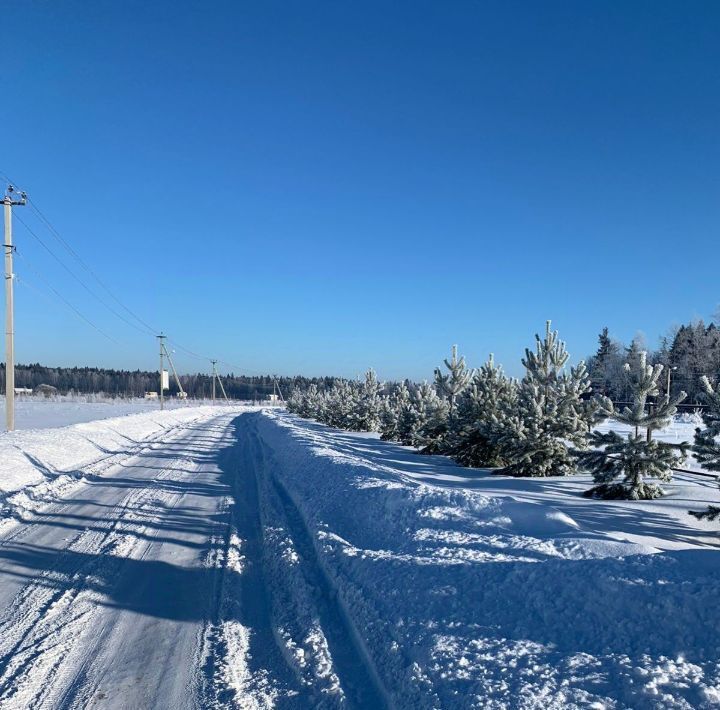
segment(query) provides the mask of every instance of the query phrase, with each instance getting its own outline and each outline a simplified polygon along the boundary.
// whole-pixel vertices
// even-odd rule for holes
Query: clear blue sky
[[[720,222],[720,4],[713,2],[169,2],[35,1],[6,3],[0,28],[3,63],[0,169],[24,187],[61,233],[132,309],[191,349],[263,372],[355,375],[371,364],[384,377],[426,378],[454,342],[475,366],[491,352],[515,375],[523,349],[551,317],[576,359],[593,351],[602,325],[623,341],[643,330],[651,344],[674,323],[711,315],[720,299],[718,272]],[[14,237],[27,262],[90,318],[122,341],[120,348],[26,285],[17,287],[17,355],[20,362],[156,368],[156,345],[94,303],[17,223]],[[17,213],[54,247],[51,237],[28,209]],[[178,353],[182,371],[206,367]],[[41,285],[18,259],[17,273]]]

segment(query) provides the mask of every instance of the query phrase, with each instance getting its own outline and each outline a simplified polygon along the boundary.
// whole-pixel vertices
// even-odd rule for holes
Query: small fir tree
[[[358,431],[379,431],[380,424],[381,399],[380,394],[381,386],[374,371],[371,367],[365,374],[365,379],[357,394],[355,410],[352,414],[352,429]]]
[[[400,414],[410,401],[410,392],[405,382],[402,382],[391,395],[383,398],[383,403],[381,411],[381,439],[389,441],[399,441],[400,437],[399,430],[399,422]]]
[[[322,398],[322,393],[320,393],[316,384],[313,383],[305,389],[297,387],[293,390],[287,401],[287,410],[305,418],[313,418],[318,420],[322,420],[320,403]]]
[[[418,439],[418,435],[420,428],[424,422],[424,413],[419,410],[418,406],[417,387],[410,392],[410,396],[407,401],[403,402],[398,412],[397,431],[397,441],[404,445],[411,446],[417,445]]]
[[[467,369],[464,357],[457,358],[457,345],[452,345],[451,361],[443,360],[448,372],[444,374],[440,368],[436,368],[435,373],[435,385],[439,394],[444,396],[448,399],[450,416],[453,415],[457,398],[464,390],[468,385],[473,375],[472,371]]]
[[[333,384],[332,388],[327,392],[324,411],[325,413],[323,421],[333,427],[344,429],[349,429],[352,425],[353,415],[357,406],[357,394],[356,389],[352,383],[346,380],[336,380]]]
[[[551,323],[547,320],[544,340],[537,334],[535,353],[527,349],[523,363],[526,373],[518,388],[517,413],[510,417],[500,443],[510,463],[498,472],[518,476],[550,476],[567,475],[575,472],[574,455],[568,444],[578,449],[585,449],[590,429],[602,412],[601,402],[597,398],[587,399],[591,389],[589,376],[583,361],[567,372],[566,367],[569,356],[563,342],[559,340],[557,331],[551,331]]]
[[[697,428],[695,432],[693,450],[696,459],[702,467],[710,471],[720,471],[720,443],[717,442],[720,435],[720,391],[713,388],[707,377],[703,376],[701,380],[704,389],[703,398],[708,407],[702,413],[704,428]],[[713,521],[720,518],[720,506],[712,505],[703,511],[689,511],[689,513],[699,519],[707,519]]]
[[[292,413],[302,416],[307,416],[302,412],[305,393],[301,388],[296,388],[292,390],[286,402],[287,410]]]
[[[422,449],[423,453],[434,454],[444,450],[449,410],[449,403],[438,395],[436,388],[425,382],[415,392],[414,402],[417,413],[417,428],[413,445]]]
[[[448,448],[451,456],[462,465],[477,467],[495,467],[504,466],[508,463],[504,455],[504,448],[501,443],[508,425],[508,421],[515,409],[517,397],[517,383],[505,375],[500,367],[495,365],[492,354],[489,359],[475,374],[470,386],[459,398],[456,416],[456,426],[451,437]]]
[[[665,494],[659,485],[645,482],[647,478],[654,478],[666,483],[672,479],[672,468],[678,465],[685,457],[688,443],[674,444],[650,439],[650,432],[668,425],[676,411],[676,405],[686,397],[684,392],[671,399],[666,393],[660,397],[659,379],[663,369],[662,365],[648,365],[645,351],[640,351],[625,365],[629,390],[632,394],[633,405],[614,413],[611,406],[605,411],[619,422],[629,425],[631,429],[626,438],[613,431],[605,433],[594,430],[589,440],[594,449],[578,453],[578,459],[581,466],[592,473],[597,486],[586,492],[585,496],[609,499],[630,499],[634,500],[653,499]],[[648,405],[648,397],[659,397],[651,411]]]

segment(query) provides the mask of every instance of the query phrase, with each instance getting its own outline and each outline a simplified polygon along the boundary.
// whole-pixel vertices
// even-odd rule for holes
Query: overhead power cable
[[[46,226],[50,232],[56,239],[94,279],[113,300],[116,303],[148,331],[153,334],[159,332],[154,328],[123,303],[97,274],[79,255],[72,247],[62,236],[54,226],[40,210],[32,199],[28,197],[28,204]]]
[[[120,313],[78,276],[18,214],[14,216],[23,226],[31,237],[35,239],[72,278],[76,281],[95,299],[117,318],[144,335],[156,335],[158,331],[120,300],[106,283],[59,232],[32,199],[28,198],[28,205],[52,236],[94,280],[120,308],[134,320],[130,320]],[[110,341],[122,346],[122,344],[100,328],[83,314],[36,271],[29,267],[38,278],[77,316]],[[213,360],[208,356],[199,354],[174,341],[168,341],[172,346],[193,358],[207,362]],[[216,360],[220,363],[233,370],[253,376],[265,375],[226,361]],[[47,297],[42,291],[28,281],[18,280]],[[0,171],[0,176],[9,183],[16,184],[4,173]]]
[[[108,340],[121,347],[125,347],[122,343],[107,333],[98,326],[81,312],[71,303],[34,269],[28,264],[27,260],[18,252],[15,253],[20,256],[28,269],[49,288],[58,299],[79,318]],[[53,302],[45,293],[40,289],[25,278],[15,276],[16,280],[21,284],[30,287],[44,297]]]
[[[114,315],[128,325],[136,330],[145,334],[155,334],[147,329],[142,329],[136,324],[130,321],[111,306],[95,292],[78,276],[68,267],[65,263],[32,229],[18,214],[14,216],[23,226],[27,231],[55,260],[58,264],[94,298],[99,302]]]

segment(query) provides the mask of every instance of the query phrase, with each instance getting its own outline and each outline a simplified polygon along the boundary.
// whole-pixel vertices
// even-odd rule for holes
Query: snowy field
[[[587,476],[516,480],[458,466],[443,457],[425,456],[372,435],[341,432],[273,409],[187,407],[162,413],[154,411],[51,429],[0,434],[0,707],[189,708],[708,708],[720,705],[719,525],[695,520],[685,512],[720,498],[715,482],[680,474],[664,499],[642,502],[587,500],[579,494],[591,485]]]
[[[84,396],[78,395],[73,397],[61,397],[47,398],[39,396],[33,397],[21,396],[16,399],[16,429],[20,430],[53,428],[97,420],[144,412],[151,412],[159,410],[159,401],[140,399],[115,399],[92,395]],[[165,405],[167,409],[173,409],[211,403],[197,401],[185,402],[172,398],[167,398]],[[0,395],[0,422],[5,423],[5,397]]]

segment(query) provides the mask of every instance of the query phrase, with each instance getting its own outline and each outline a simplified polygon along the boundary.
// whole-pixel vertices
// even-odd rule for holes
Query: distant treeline
[[[701,319],[674,329],[662,339],[657,350],[648,352],[648,362],[662,364],[664,368],[661,384],[666,384],[668,371],[671,379],[671,391],[673,396],[683,390],[688,396],[681,406],[687,407],[702,402],[703,387],[701,378],[706,375],[713,385],[718,384],[720,372],[720,329],[713,323],[706,325]],[[627,346],[611,338],[606,327],[599,335],[599,346],[597,352],[589,358],[587,363],[594,391],[607,396],[616,402],[628,401],[631,397],[630,384],[623,367],[626,362],[633,359],[639,352],[649,350],[639,335]]]
[[[119,397],[141,397],[148,391],[158,391],[159,372],[121,370],[86,367],[47,367],[37,364],[16,365],[15,386],[33,389],[41,384],[53,385],[61,393],[75,392],[80,393],[93,393],[100,392]],[[246,400],[261,399],[273,393],[275,379],[272,375],[258,376],[231,375],[221,375],[221,380],[229,398]],[[210,398],[212,391],[212,379],[208,374],[199,373],[180,376],[180,382],[190,398]],[[330,385],[334,378],[311,378],[296,376],[292,377],[278,377],[277,382],[284,397],[288,396],[291,390],[297,387],[304,389],[313,383],[322,388]],[[0,363],[0,392],[5,393],[5,363]],[[172,375],[169,390],[171,396],[179,391]],[[217,396],[221,397],[220,388],[216,387]]]

